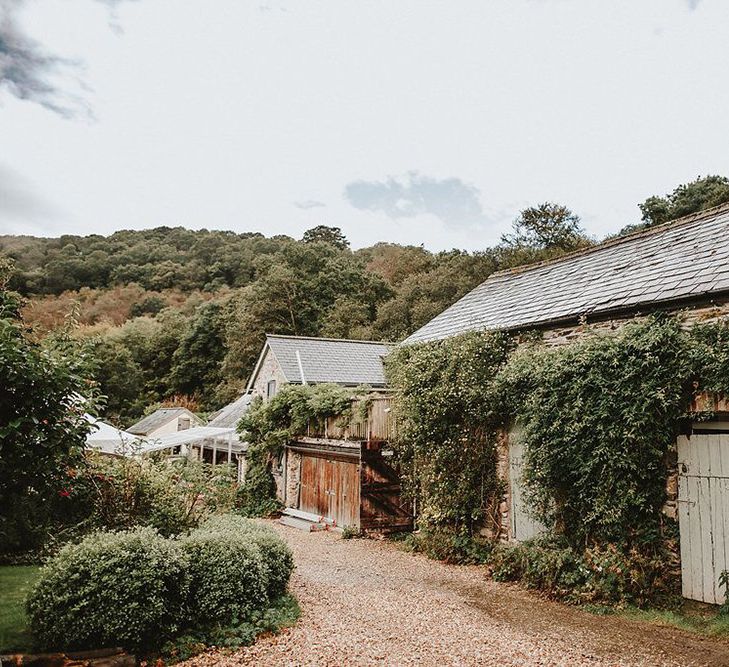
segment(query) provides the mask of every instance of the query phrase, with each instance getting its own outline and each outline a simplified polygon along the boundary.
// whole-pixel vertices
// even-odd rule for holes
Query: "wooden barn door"
[[[523,468],[523,445],[519,437],[518,430],[513,430],[509,435],[509,462],[510,494],[511,498],[510,507],[511,538],[517,541],[523,541],[535,537],[544,531],[544,526],[532,517],[528,510],[524,497]]]
[[[303,455],[301,462],[301,480],[299,509],[319,516],[329,517],[329,498],[326,483],[326,459],[312,455]]]
[[[339,526],[359,526],[359,506],[360,500],[359,467],[358,462],[309,453],[302,455],[300,509],[334,521]]]
[[[729,570],[729,434],[717,433],[713,434],[695,434],[690,437],[682,436],[678,437],[678,503],[682,581],[682,595],[687,598],[720,605],[724,600],[724,590],[719,585],[719,578],[723,570]]]

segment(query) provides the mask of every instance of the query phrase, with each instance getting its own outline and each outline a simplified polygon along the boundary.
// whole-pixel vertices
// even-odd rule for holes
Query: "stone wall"
[[[280,390],[283,385],[287,382],[285,377],[277,360],[271,351],[267,350],[254,381],[251,389],[254,396],[258,395],[265,399],[267,395],[267,388],[269,380],[275,380],[277,384],[277,390]]]
[[[500,437],[497,444],[497,473],[504,485],[504,493],[498,505],[498,516],[496,521],[487,521],[482,532],[486,535],[506,541],[512,539],[510,510],[511,500],[508,433],[504,432]],[[547,345],[558,346],[574,343],[592,333],[606,333],[619,331],[622,326],[643,316],[639,315],[629,317],[591,322],[586,318],[574,325],[547,329],[540,334]],[[698,322],[710,322],[729,317],[729,299],[701,305],[690,308],[677,309],[670,312],[684,316],[684,326],[689,327]],[[678,486],[677,450],[675,444],[666,455],[666,500],[662,509],[664,516],[675,520],[678,516],[677,506]],[[704,396],[697,399],[691,409],[698,411],[702,409],[729,410],[729,399],[722,397]],[[524,342],[529,338],[525,335]],[[496,531],[494,524],[498,526]]]
[[[288,507],[299,508],[299,503],[301,480],[301,465],[302,455],[298,452],[292,450],[288,450],[287,455],[286,467],[287,471],[284,504]]]

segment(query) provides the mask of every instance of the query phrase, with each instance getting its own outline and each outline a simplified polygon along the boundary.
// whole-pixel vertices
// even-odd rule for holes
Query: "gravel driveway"
[[[517,587],[488,580],[479,567],[450,566],[400,551],[396,546],[383,540],[343,540],[333,533],[309,533],[273,524],[294,551],[297,568],[290,587],[301,603],[302,617],[297,625],[278,636],[262,638],[252,647],[230,654],[211,652],[189,661],[187,665],[439,665],[566,665],[729,665],[729,644],[667,627],[591,615],[577,609],[543,600]]]

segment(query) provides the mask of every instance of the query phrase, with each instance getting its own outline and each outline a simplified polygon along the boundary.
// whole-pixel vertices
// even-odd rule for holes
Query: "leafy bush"
[[[492,540],[470,535],[466,531],[456,532],[447,528],[434,528],[432,529],[423,529],[416,533],[406,535],[403,540],[405,548],[411,551],[425,554],[430,558],[452,564],[483,564],[488,562],[493,546]]]
[[[166,536],[175,535],[195,527],[202,520],[213,513],[230,510],[234,505],[237,488],[234,470],[227,466],[214,466],[187,459],[179,460],[143,458],[115,458],[98,456],[91,459],[88,466],[80,471],[72,486],[71,501],[78,494],[79,502],[87,504],[89,513],[87,522],[92,528],[125,529],[140,525],[153,527]]]
[[[64,489],[66,467],[82,464],[86,435],[91,427],[83,412],[95,410],[97,391],[87,378],[88,348],[72,343],[64,331],[40,345],[34,340],[21,317],[22,302],[18,295],[6,289],[9,278],[9,265],[0,257],[0,395],[0,543],[0,562],[22,560],[21,554],[40,547],[55,528],[58,521],[57,502]]]
[[[278,598],[267,607],[253,611],[247,619],[230,626],[214,628],[203,632],[189,632],[166,644],[162,649],[162,656],[172,662],[190,659],[210,646],[222,647],[231,649],[252,644],[258,636],[264,633],[276,633],[294,624],[300,615],[300,607],[292,595],[285,595]]]
[[[267,591],[269,598],[274,599],[284,593],[294,567],[293,555],[290,549],[282,539],[268,526],[234,515],[214,516],[206,521],[197,532],[235,534],[253,542],[259,548],[265,566],[267,583]]]
[[[34,636],[42,648],[95,648],[120,644],[132,648],[145,647],[171,636],[180,629],[187,600],[187,570],[189,565],[185,554],[174,541],[166,540],[149,527],[128,532],[97,533],[87,537],[79,544],[67,545],[42,569],[40,578],[30,594],[28,601],[28,611]]]
[[[643,605],[650,601],[657,602],[669,599],[676,594],[670,563],[670,555],[659,550],[649,554],[635,549],[626,551],[614,544],[597,546],[578,553],[562,536],[543,536],[518,544],[498,544],[488,559],[494,579],[498,581],[520,581],[528,587],[540,590],[551,597],[578,603],[625,604]]]
[[[263,605],[267,600],[267,572],[260,549],[252,541],[242,540],[235,534],[227,535],[221,532],[196,532],[182,541],[182,546],[190,562],[190,587],[189,594],[190,620],[195,627],[206,627],[216,624],[228,625],[243,619],[253,610]]]
[[[266,517],[274,514],[282,509],[282,503],[276,498],[276,485],[269,466],[268,457],[261,452],[254,454],[249,447],[247,455],[247,466],[244,483],[239,487],[235,503],[236,511],[247,517]]]

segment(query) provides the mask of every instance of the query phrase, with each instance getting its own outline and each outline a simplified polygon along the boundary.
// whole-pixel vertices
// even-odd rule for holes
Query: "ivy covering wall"
[[[388,380],[395,389],[394,394],[398,436],[395,448],[405,490],[416,501],[420,523],[436,526],[446,524],[470,531],[476,526],[492,519],[501,485],[495,474],[496,451],[495,444],[498,431],[503,419],[499,409],[501,400],[495,393],[494,377],[505,364],[512,345],[507,336],[497,333],[472,333],[445,341],[397,348],[387,359]]]
[[[367,393],[368,387],[346,388],[333,384],[324,383],[315,385],[285,385],[274,397],[264,402],[260,396],[254,400],[249,410],[240,421],[238,428],[248,443],[246,477],[239,496],[239,510],[247,516],[260,516],[269,514],[280,507],[276,497],[276,488],[271,472],[272,461],[281,454],[285,445],[297,435],[305,434],[310,423],[314,424],[330,417],[346,418],[352,415],[354,397]]]
[[[595,545],[613,544],[626,553],[632,549],[654,549],[670,531],[660,510],[665,498],[667,452],[675,441],[681,416],[687,411],[692,394],[700,390],[725,391],[729,388],[729,326],[719,323],[684,328],[677,317],[657,316],[628,324],[616,333],[590,333],[574,344],[551,349],[539,343],[517,346],[503,334],[471,333],[443,341],[404,347],[392,354],[388,363],[389,379],[394,389],[398,436],[395,453],[403,469],[407,491],[419,505],[419,526],[427,528],[449,523],[458,530],[488,520],[488,508],[494,506],[501,493],[495,462],[495,448],[498,436],[517,422],[522,429],[525,449],[524,474],[530,508],[553,532],[562,535],[574,549],[583,550]]]

